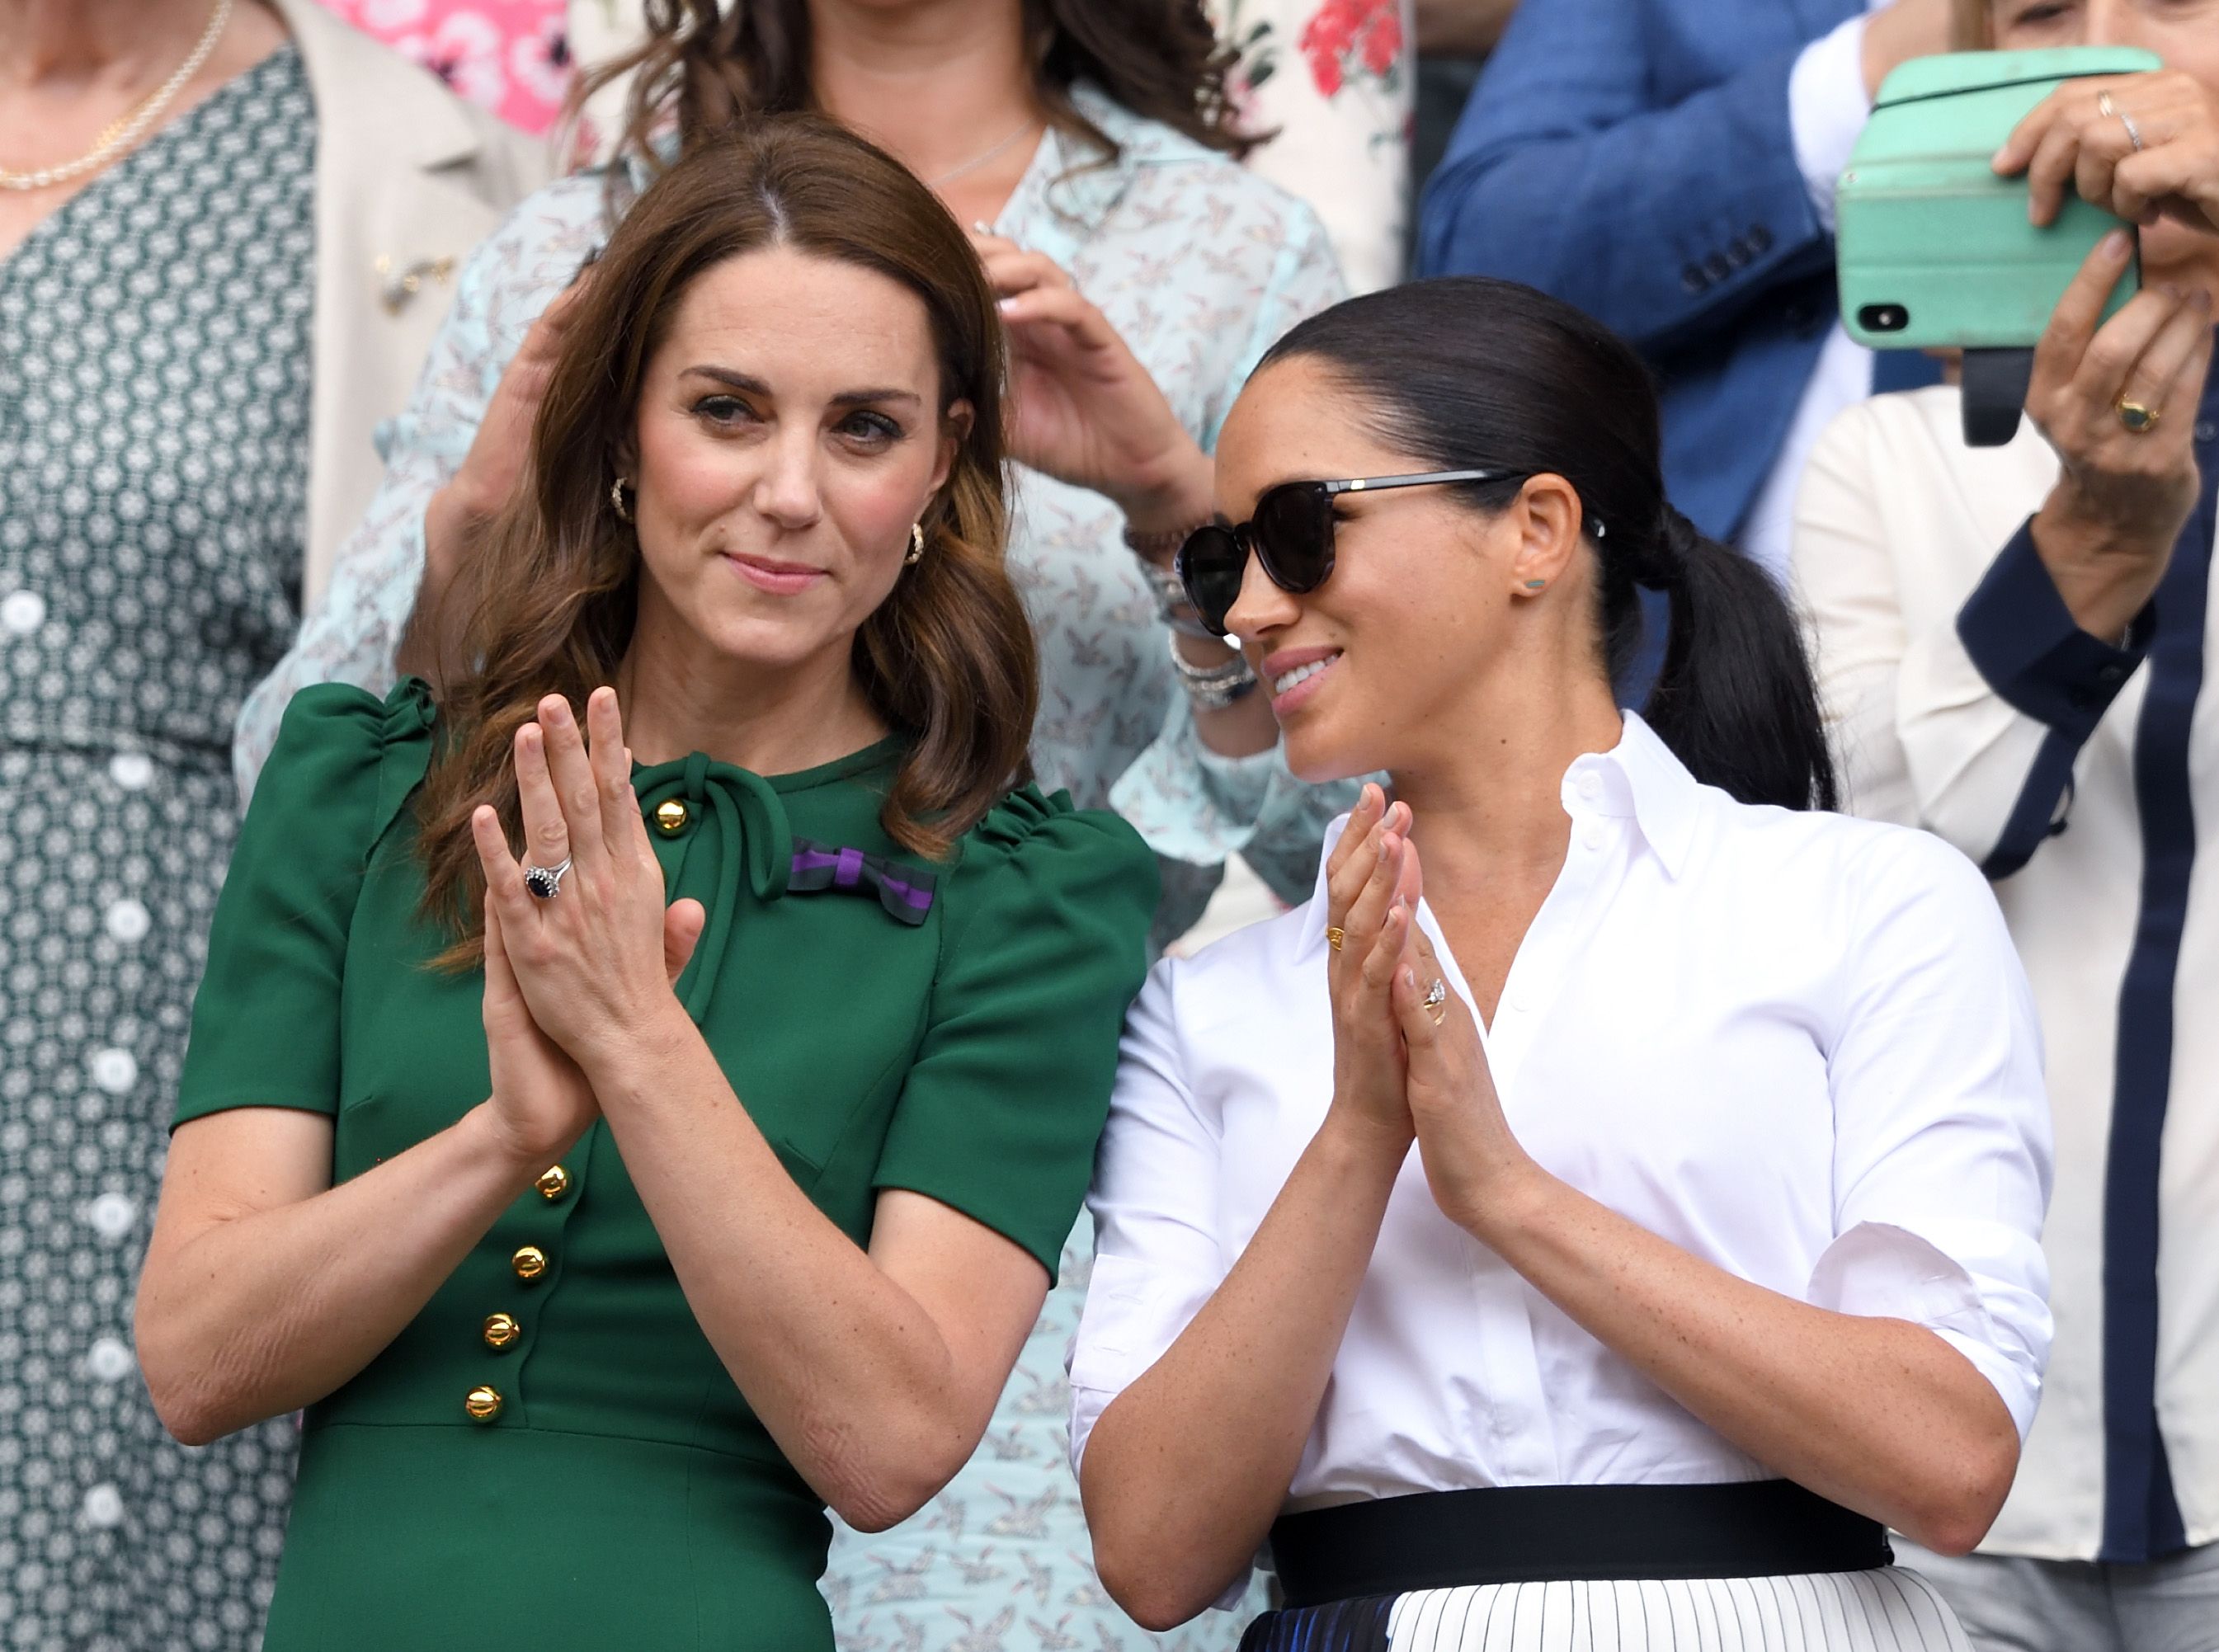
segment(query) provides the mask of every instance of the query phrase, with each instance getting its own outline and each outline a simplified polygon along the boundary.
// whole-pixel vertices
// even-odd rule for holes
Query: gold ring
[[[1428,1012],[1433,1025],[1439,1027],[1444,1023],[1446,1015],[1447,990],[1444,979],[1436,977],[1430,985],[1422,1001],[1422,1005]]]
[[[1343,949],[1346,935],[1345,930],[1341,927],[1329,925],[1323,931],[1332,951],[1337,954]]]
[[[2115,406],[2121,425],[2130,433],[2138,436],[2147,435],[2154,430],[2160,421],[2160,411],[2139,402],[2123,398]]]

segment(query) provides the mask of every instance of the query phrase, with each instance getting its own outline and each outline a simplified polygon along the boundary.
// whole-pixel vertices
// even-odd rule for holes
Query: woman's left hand
[[[515,979],[535,1022],[593,1079],[604,1060],[677,1007],[666,961],[667,925],[680,914],[665,915],[663,879],[638,810],[614,691],[596,689],[587,704],[591,753],[566,699],[550,695],[516,736],[515,755],[527,861],[549,869],[570,862],[551,899],[533,896],[490,808],[481,808],[473,819],[475,839]]]
[[[1078,292],[1068,274],[1050,259],[1007,239],[974,231],[973,239],[995,291],[1009,338],[1013,406],[1010,425],[1013,457],[1057,479],[1099,492],[1116,503],[1136,529],[1149,531],[1188,526],[1208,518],[1211,508],[1212,468],[1148,372],[1101,311]]]
[[[1446,973],[1422,929],[1413,922],[1393,984],[1392,1003],[1406,1048],[1406,1092],[1429,1186],[1442,1213],[1485,1244],[1492,1227],[1513,1214],[1515,1193],[1542,1172],[1513,1133],[1503,1112],[1473,1017],[1461,997],[1446,984]],[[1406,841],[1407,880],[1423,887],[1415,845]],[[1424,999],[1437,981],[1446,995],[1437,1009],[1427,1008]]]
[[[2068,190],[2130,222],[2147,227],[2167,217],[2208,233],[2219,233],[2219,96],[2185,72],[2165,70],[2130,75],[2072,79],[2049,95],[2022,120],[1993,161],[1994,171],[2007,177],[2025,171],[2029,185],[2029,218],[2037,226],[2054,222]]]

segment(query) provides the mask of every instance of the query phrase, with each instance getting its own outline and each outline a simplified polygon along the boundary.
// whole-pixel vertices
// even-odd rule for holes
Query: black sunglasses
[[[1273,584],[1291,593],[1303,594],[1318,589],[1333,573],[1335,559],[1333,500],[1339,494],[1429,485],[1490,482],[1522,478],[1523,473],[1494,469],[1460,470],[1334,481],[1294,481],[1274,486],[1257,499],[1251,521],[1234,525],[1210,523],[1189,535],[1176,556],[1175,569],[1203,624],[1215,635],[1227,635],[1227,616],[1239,596],[1252,551]]]

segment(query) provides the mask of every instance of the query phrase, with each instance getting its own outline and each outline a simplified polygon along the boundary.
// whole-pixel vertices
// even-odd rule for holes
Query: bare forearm
[[[1984,1376],[1935,1334],[1902,1320],[1849,1316],[1815,1307],[1727,1274],[1538,1170],[1481,1236],[1544,1295],[1725,1438],[1779,1474],[1940,1550],[1962,1550],[1984,1533],[2009,1485],[2019,1444],[2009,1412]]]
[[[486,1125],[483,1105],[454,1126],[359,1176],[304,1199],[202,1222],[191,1232],[156,1230],[136,1304],[136,1339],[142,1368],[164,1423],[186,1444],[198,1444],[323,1399],[360,1371],[412,1320],[506,1207],[528,1187],[534,1171],[507,1158]],[[192,1205],[190,1189],[171,1189],[164,1196]]]
[[[1320,1406],[1406,1149],[1328,1123],[1306,1149],[1240,1261],[1171,1350],[1106,1409],[1087,1442],[1080,1480],[1099,1573],[1112,1595],[1145,1626],[1165,1628],[1202,1611],[1252,1556],[1282,1506]]]
[[[986,1418],[969,1416],[948,1345],[927,1311],[810,1201],[794,1183],[691,1026],[680,1026],[595,1082],[613,1135],[698,1320],[732,1377],[796,1469],[843,1518],[868,1528],[893,1523],[920,1505],[967,1458]]]

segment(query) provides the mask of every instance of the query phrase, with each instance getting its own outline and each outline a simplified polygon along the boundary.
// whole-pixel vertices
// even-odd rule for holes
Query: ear
[[[1508,568],[1514,597],[1536,597],[1564,577],[1579,547],[1583,529],[1583,507],[1576,490],[1567,480],[1553,473],[1538,473],[1527,480],[1503,517],[1519,537]]]
[[[976,413],[968,400],[959,399],[950,404],[942,417],[939,449],[929,491],[936,497],[952,473],[957,455],[973,428]]]

